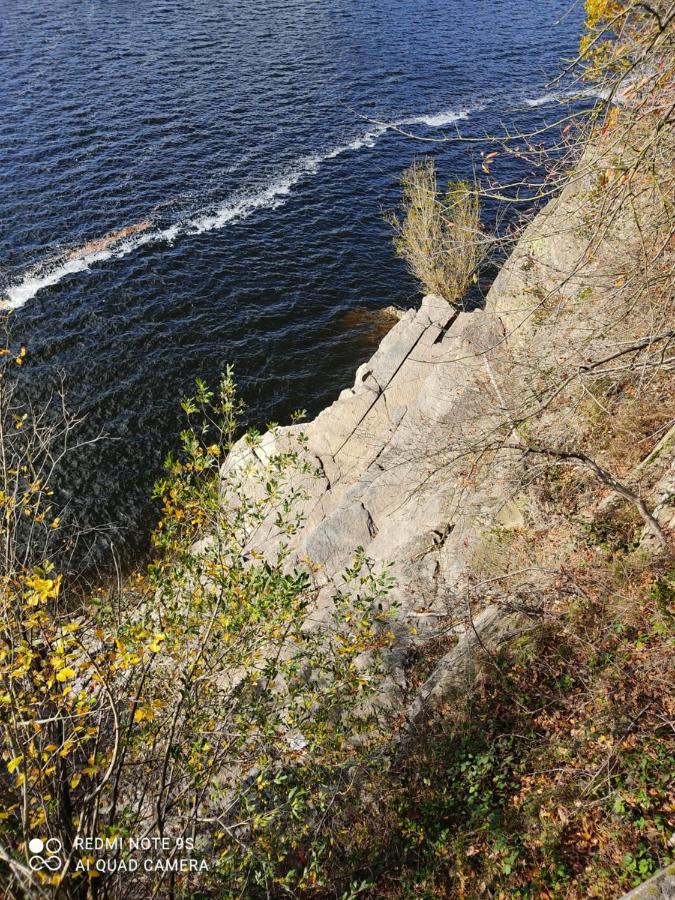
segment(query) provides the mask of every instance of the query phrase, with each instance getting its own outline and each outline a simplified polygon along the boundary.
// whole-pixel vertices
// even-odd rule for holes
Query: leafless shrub
[[[477,273],[485,256],[487,241],[482,232],[478,196],[475,190],[465,181],[450,182],[444,195],[440,195],[435,164],[431,159],[416,162],[404,172],[401,180],[403,193],[402,202],[404,215],[401,220],[394,214],[390,220],[395,230],[395,249],[427,291],[440,295],[450,303],[458,305]]]

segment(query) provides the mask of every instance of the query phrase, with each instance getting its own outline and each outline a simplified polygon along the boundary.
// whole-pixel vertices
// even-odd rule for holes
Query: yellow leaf
[[[159,652],[161,642],[165,641],[166,639],[165,635],[160,633],[154,636],[153,642],[149,645],[149,650],[154,653]]]
[[[71,750],[75,743],[72,739],[68,738],[64,743],[62,748],[59,752],[60,757],[66,758]]]
[[[19,755],[11,760],[7,765],[8,772],[11,774],[16,770],[23,760],[23,755]]]
[[[68,667],[65,667],[59,671],[56,676],[57,681],[62,682],[66,681],[67,679],[74,678],[76,674],[72,668]]]

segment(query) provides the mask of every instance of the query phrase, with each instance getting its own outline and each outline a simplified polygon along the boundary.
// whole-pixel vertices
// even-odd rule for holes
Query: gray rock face
[[[419,310],[407,312],[385,337],[374,356],[357,370],[353,387],[342,392],[336,401],[302,429],[307,436],[306,459],[323,474],[319,478],[302,480],[309,497],[304,504],[305,524],[293,540],[294,559],[308,558],[316,568],[319,601],[311,623],[318,625],[329,608],[333,589],[359,546],[376,565],[389,565],[396,584],[387,599],[397,606],[395,630],[398,642],[389,659],[388,694],[406,690],[405,661],[409,646],[430,638],[449,615],[465,615],[463,585],[474,545],[481,540],[482,531],[503,509],[508,523],[515,518],[508,501],[510,494],[509,470],[519,455],[505,453],[493,461],[491,478],[480,485],[471,484],[471,461],[464,449],[480,442],[498,418],[499,400],[494,381],[508,372],[508,358],[501,321],[491,312],[461,314],[438,296],[425,296]],[[467,636],[447,661],[430,702],[435,703],[443,689],[467,691],[480,666],[472,661],[477,644]],[[256,454],[261,460],[291,444],[298,431],[297,425],[266,436]],[[274,547],[275,533],[272,519],[258,529],[255,546],[265,551]],[[478,625],[501,635],[501,611],[488,620],[478,619]],[[232,452],[228,466],[243,464],[248,452],[242,443]]]
[[[455,546],[448,559],[457,559],[456,546],[469,540],[472,532],[472,503],[466,503],[455,479],[448,477],[447,467],[457,433],[469,441],[473,431],[485,429],[495,397],[486,360],[497,367],[503,333],[497,318],[489,313],[461,316],[440,297],[426,296],[417,312],[409,311],[387,335],[371,360],[358,368],[354,385],[303,429],[308,437],[308,451],[326,477],[306,486],[312,496],[306,507],[306,523],[296,542],[298,556],[307,556],[321,567],[319,577],[325,583],[339,575],[359,545],[364,547],[369,557],[380,563],[393,563],[397,586],[393,597],[405,611],[425,609],[436,616],[445,600],[441,557],[448,541]],[[497,502],[501,491],[492,484],[488,491]]]

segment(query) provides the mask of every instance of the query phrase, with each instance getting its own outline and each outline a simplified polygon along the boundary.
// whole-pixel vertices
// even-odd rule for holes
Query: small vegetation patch
[[[439,189],[435,164],[431,159],[414,163],[401,177],[402,191],[403,219],[393,215],[390,220],[395,230],[395,249],[427,292],[439,295],[452,304],[459,304],[472,282],[477,279],[479,269],[486,256],[487,238],[482,232],[477,191],[464,181],[451,182],[443,194]]]

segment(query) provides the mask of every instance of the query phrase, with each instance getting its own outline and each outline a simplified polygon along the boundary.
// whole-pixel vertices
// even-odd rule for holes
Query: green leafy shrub
[[[321,885],[323,864],[333,851],[329,837],[334,806],[344,812],[367,782],[378,759],[384,716],[371,701],[380,680],[379,656],[391,637],[382,602],[390,583],[386,573],[376,574],[361,550],[328,601],[321,628],[312,624],[316,597],[311,570],[291,560],[283,538],[267,556],[253,549],[252,539],[263,522],[271,522],[275,535],[290,536],[301,522],[302,485],[315,474],[305,459],[303,435],[287,450],[260,452],[261,438],[252,432],[223,468],[221,464],[232,447],[240,409],[230,371],[213,394],[202,382],[183,406],[188,418],[180,453],[167,461],[165,476],[155,488],[163,514],[154,536],[156,561],[120,591],[101,592],[74,610],[66,582],[46,564],[4,574],[0,695],[3,735],[2,813],[3,881],[15,893],[46,889],[67,897],[79,896],[89,882],[106,896],[149,896],[171,881],[173,895],[262,896]],[[131,889],[126,874],[98,872],[95,852],[86,852],[86,839],[142,837],[168,839],[175,855],[203,860],[208,867],[180,874],[140,870]],[[60,871],[30,871],[28,841],[36,835],[59,840],[62,848]],[[132,856],[126,843],[111,856],[126,863]]]

